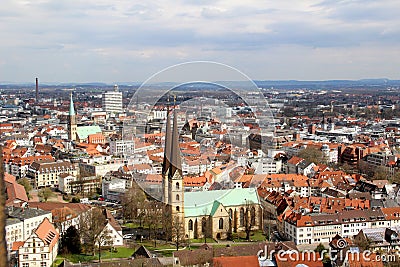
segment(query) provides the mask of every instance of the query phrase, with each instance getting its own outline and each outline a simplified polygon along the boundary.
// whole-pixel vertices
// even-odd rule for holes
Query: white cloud
[[[400,20],[396,13],[400,6],[396,0],[374,1],[295,1],[254,0],[246,1],[230,0],[208,1],[184,0],[175,1],[87,0],[39,0],[31,1],[3,0],[0,6],[0,31],[3,35],[0,44],[0,52],[3,58],[0,66],[1,80],[27,81],[40,74],[43,80],[64,82],[71,81],[135,81],[142,80],[163,67],[188,60],[211,60],[231,64],[240,69],[244,68],[248,75],[258,79],[312,79],[382,77],[399,78],[392,68],[400,64],[400,55],[396,46],[400,40]],[[41,64],[27,64],[27,62],[38,62]],[[302,68],[306,60],[308,68]],[[261,71],[270,68],[267,73]]]

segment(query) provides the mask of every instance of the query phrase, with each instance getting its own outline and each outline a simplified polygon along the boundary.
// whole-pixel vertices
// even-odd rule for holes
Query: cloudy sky
[[[2,0],[0,7],[0,81],[26,82],[38,77],[45,82],[93,82],[143,81],[156,72],[171,65],[194,60],[209,60],[231,65],[254,79],[279,80],[293,79],[306,80],[379,78],[400,79],[400,72],[400,2],[396,0],[324,0],[287,0],[283,1],[269,0],[169,0],[147,1],[125,0]]]

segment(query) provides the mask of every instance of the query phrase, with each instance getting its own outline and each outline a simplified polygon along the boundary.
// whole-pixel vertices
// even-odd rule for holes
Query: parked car
[[[134,234],[125,234],[124,236],[123,234],[123,239],[130,239],[134,237]]]

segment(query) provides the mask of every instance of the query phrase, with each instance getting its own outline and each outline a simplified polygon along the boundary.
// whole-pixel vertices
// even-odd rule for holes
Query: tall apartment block
[[[119,85],[115,85],[114,87],[114,91],[112,91],[104,92],[102,96],[102,104],[103,110],[107,112],[108,113],[121,113],[123,112],[122,103],[122,92],[119,91],[118,86]]]

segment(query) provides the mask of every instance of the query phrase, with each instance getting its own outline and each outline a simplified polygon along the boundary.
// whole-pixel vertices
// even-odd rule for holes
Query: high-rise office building
[[[119,91],[118,86],[119,85],[115,85],[114,87],[114,91],[112,91],[104,92],[102,96],[102,104],[103,110],[107,112],[108,113],[121,113],[123,112],[122,103],[122,92]]]

